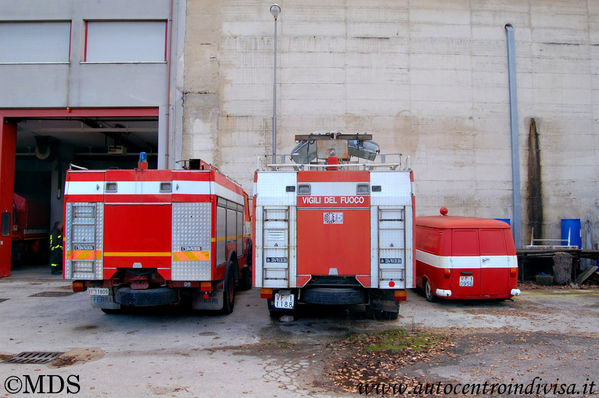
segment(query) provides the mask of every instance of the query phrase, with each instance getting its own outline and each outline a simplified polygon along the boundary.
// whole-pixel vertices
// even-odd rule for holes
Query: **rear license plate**
[[[473,276],[460,276],[459,281],[459,286],[462,287],[472,287],[473,285]]]
[[[343,213],[341,212],[327,212],[323,213],[323,224],[343,224]]]
[[[88,288],[87,290],[89,295],[92,296],[108,296],[109,294],[109,288]]]
[[[282,294],[276,293],[274,299],[274,306],[275,308],[284,309],[293,309],[294,307],[294,295],[292,294]]]

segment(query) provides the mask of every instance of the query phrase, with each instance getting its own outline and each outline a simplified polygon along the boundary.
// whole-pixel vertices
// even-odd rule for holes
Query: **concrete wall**
[[[166,144],[164,135],[167,129],[168,98],[168,66],[166,62],[150,63],[83,63],[85,20],[169,20],[171,0],[129,0],[124,2],[117,0],[51,0],[26,0],[18,1],[0,0],[0,21],[72,21],[70,62],[62,64],[0,64],[0,108],[77,107],[159,107],[160,163],[165,168],[167,163],[164,151]],[[179,2],[175,1],[175,8]]]
[[[560,218],[584,218],[589,213],[594,224],[595,238],[599,233],[599,2],[591,0],[456,0],[365,0],[297,1],[281,0],[282,13],[279,19],[278,153],[289,153],[294,144],[293,134],[324,130],[373,132],[383,152],[400,152],[410,156],[416,179],[418,214],[438,214],[438,209],[445,204],[453,215],[512,218],[509,113],[505,24],[514,25],[516,38],[519,119],[524,241],[530,238],[526,208],[528,132],[531,117],[536,119],[540,141],[545,237],[558,237]],[[270,2],[187,0],[183,133],[183,157],[200,157],[212,162],[251,190],[251,178],[258,157],[271,151],[273,17],[268,13]]]

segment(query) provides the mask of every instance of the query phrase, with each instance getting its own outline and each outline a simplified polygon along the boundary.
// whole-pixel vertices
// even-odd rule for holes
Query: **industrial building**
[[[537,237],[560,238],[560,219],[587,219],[596,241],[599,229],[599,3],[591,0],[459,0],[423,0],[280,1],[281,11],[276,23],[269,11],[271,1],[147,0],[116,1],[30,0],[15,2],[0,0],[0,210],[10,225],[0,238],[0,276],[9,274],[13,191],[43,199],[48,207],[48,227],[62,216],[62,189],[68,164],[91,168],[134,168],[139,150],[148,152],[151,167],[175,168],[182,159],[199,158],[211,162],[250,191],[258,159],[272,153],[274,45],[274,25],[278,28],[276,103],[277,154],[290,154],[295,133],[337,130],[345,133],[370,132],[384,153],[402,153],[416,174],[417,215],[436,214],[440,206],[447,206],[451,214],[510,219],[520,236],[516,245],[528,242],[533,226]],[[511,74],[508,47],[513,51]]]
[[[410,1],[406,0],[294,1],[280,0],[277,46],[277,154],[288,154],[294,146],[293,136],[318,131],[371,132],[384,153],[401,153],[409,158],[415,174],[416,207],[418,216],[437,214],[441,205],[449,207],[449,214],[511,219],[514,231],[520,230],[517,246],[529,243],[533,226],[536,238],[560,238],[561,219],[578,219],[595,233],[594,245],[599,234],[599,2],[583,0],[508,0]],[[250,188],[249,171],[256,168],[256,159],[271,151],[274,17],[269,13],[270,2],[188,0],[187,5],[184,87],[183,157],[200,157],[216,163],[226,173]],[[513,90],[510,96],[508,48],[510,41],[513,53]],[[514,202],[521,215],[514,214]]]
[[[135,168],[139,151],[147,151],[151,166],[164,168],[175,164],[171,156],[177,126],[173,117],[177,60],[181,55],[176,44],[183,33],[176,14],[180,10],[176,2],[163,0],[96,1],[60,0],[44,1],[0,2],[0,172],[3,181],[0,187],[0,205],[3,226],[0,244],[0,275],[5,276],[10,272],[12,215],[13,211],[13,191],[42,205],[46,221],[35,228],[48,232],[52,225],[63,217],[63,194],[65,170],[72,164],[87,168]]]

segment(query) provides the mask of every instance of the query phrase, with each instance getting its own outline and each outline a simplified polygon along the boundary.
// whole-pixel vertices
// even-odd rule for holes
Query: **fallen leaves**
[[[380,383],[395,384],[400,383],[413,385],[416,380],[397,373],[402,368],[416,363],[425,362],[443,353],[453,356],[453,354],[446,351],[452,347],[452,340],[444,335],[438,335],[416,330],[409,332],[403,329],[393,329],[393,330],[376,333],[351,335],[338,342],[330,344],[328,348],[332,353],[336,353],[338,357],[332,361],[327,375],[334,384],[348,392],[358,392],[359,385]]]

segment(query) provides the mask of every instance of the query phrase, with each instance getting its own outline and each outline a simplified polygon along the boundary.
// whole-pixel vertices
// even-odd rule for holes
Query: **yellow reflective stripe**
[[[75,260],[82,259],[93,259],[93,251],[91,250],[74,250],[72,253],[73,259],[77,259]]]
[[[210,251],[174,251],[173,254],[173,261],[208,261],[210,258]]]
[[[172,252],[104,252],[104,257],[139,257],[170,257]]]
[[[246,234],[244,235],[230,236],[226,237],[222,237],[212,238],[211,241],[214,242],[218,242],[227,240],[227,241],[231,240],[235,240],[240,238],[249,237],[250,237],[250,234]]]
[[[71,251],[66,251],[66,259],[69,260],[79,260],[83,259],[92,260],[94,259],[94,251],[92,250],[86,251],[76,250]],[[95,259],[98,260],[102,259],[102,252],[99,250],[95,250]],[[84,257],[83,252],[85,252],[85,256]]]

